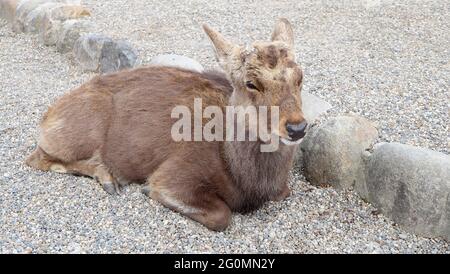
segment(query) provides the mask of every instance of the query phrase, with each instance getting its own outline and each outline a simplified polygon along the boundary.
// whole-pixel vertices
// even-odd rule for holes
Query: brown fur
[[[119,192],[119,186],[132,182],[146,182],[144,190],[150,197],[214,230],[223,230],[229,225],[231,211],[246,212],[257,208],[269,200],[280,200],[289,195],[287,181],[296,147],[281,145],[277,152],[263,153],[259,150],[260,141],[230,142],[176,142],[171,139],[170,128],[175,121],[170,115],[173,108],[178,105],[193,106],[194,98],[203,98],[203,106],[252,105],[280,106],[281,126],[274,132],[286,138],[286,123],[298,123],[303,121],[299,89],[301,84],[301,71],[294,61],[292,47],[293,40],[291,27],[285,19],[277,23],[272,42],[256,42],[252,52],[246,52],[243,48],[230,43],[217,32],[205,26],[205,30],[214,44],[219,61],[226,74],[211,72],[202,73],[167,67],[146,67],[98,77],[65,95],[49,108],[40,125],[40,136],[37,149],[27,158],[27,164],[39,169],[82,174],[96,178],[109,193]],[[245,88],[246,81],[251,81],[258,87],[258,91]]]

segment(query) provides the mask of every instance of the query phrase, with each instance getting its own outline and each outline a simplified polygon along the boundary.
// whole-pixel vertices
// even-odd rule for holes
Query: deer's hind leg
[[[29,157],[26,162],[30,166],[46,171],[50,170],[62,173],[70,173],[89,176],[97,179],[103,187],[108,193],[115,193],[118,189],[118,185],[108,170],[103,163],[100,153],[111,117],[114,108],[111,96],[107,92],[103,92],[91,90],[87,86],[83,86],[66,94],[50,107],[40,123],[39,130],[38,147]]]
[[[26,164],[37,169],[45,171],[52,171],[60,173],[67,173],[92,177],[98,181],[106,192],[110,194],[116,194],[120,193],[120,188],[118,182],[116,181],[102,162],[99,153],[96,152],[91,158],[84,160],[76,161],[67,163],[60,160],[47,154],[42,148],[38,147],[26,160]]]
[[[167,160],[151,175],[143,189],[143,193],[167,207],[184,215],[202,224],[211,230],[220,231],[224,230],[229,225],[231,218],[231,211],[227,204],[224,202],[204,180],[204,176],[198,171],[205,168],[193,166],[187,167],[185,161],[174,159]]]
[[[65,172],[64,169],[61,164],[56,158],[52,157],[45,152],[42,148],[38,146],[27,158],[25,162],[28,166],[44,171],[47,171],[52,170],[52,166],[53,167],[53,171],[58,172]]]
[[[91,177],[95,179],[102,187],[106,192],[112,195],[120,193],[120,189],[118,181],[113,177],[106,167],[101,161],[99,155],[98,157],[96,153],[92,158],[85,160],[75,162],[66,164],[64,166],[68,173],[83,175]]]

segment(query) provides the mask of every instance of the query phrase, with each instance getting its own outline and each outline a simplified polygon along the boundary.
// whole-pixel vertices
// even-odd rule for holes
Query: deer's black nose
[[[305,130],[307,126],[307,122],[305,121],[302,122],[297,124],[286,123],[286,127],[288,134],[288,136],[294,141],[298,140],[304,137],[305,135]]]

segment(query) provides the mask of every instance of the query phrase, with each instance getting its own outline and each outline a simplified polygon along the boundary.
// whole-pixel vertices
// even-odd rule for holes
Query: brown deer
[[[143,192],[164,205],[201,223],[212,230],[224,230],[229,224],[232,212],[246,212],[256,209],[269,200],[279,201],[288,196],[290,191],[287,185],[288,176],[297,146],[281,144],[276,152],[260,152],[259,147],[261,140],[251,141],[175,142],[170,134],[173,121],[170,110],[179,105],[192,106],[195,98],[201,98],[204,106],[278,106],[280,115],[279,128],[271,130],[286,141],[298,141],[305,135],[306,122],[301,109],[302,71],[295,61],[293,32],[290,23],[284,18],[277,21],[270,42],[254,42],[250,50],[230,42],[219,33],[205,25],[204,29],[214,45],[216,56],[224,73],[216,72],[200,73],[176,68],[156,66],[140,68],[97,77],[64,95],[48,109],[40,124],[40,133],[37,149],[25,160],[28,165],[41,170],[83,175],[95,178],[109,194],[118,193],[121,186],[133,182],[145,182]]]

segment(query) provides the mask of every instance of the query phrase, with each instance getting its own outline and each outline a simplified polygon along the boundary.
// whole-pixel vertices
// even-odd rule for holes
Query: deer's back
[[[219,74],[204,74],[172,68],[158,67],[147,67],[115,74],[98,77],[86,85],[86,89],[93,90],[103,93],[109,93],[112,97],[113,112],[105,135],[104,144],[102,148],[102,156],[105,163],[117,177],[134,181],[144,180],[164,161],[174,154],[185,158],[185,162],[198,162],[203,160],[214,161],[219,159],[207,159],[219,157],[218,143],[196,142],[174,142],[171,135],[172,124],[178,119],[171,118],[172,109],[177,106],[187,106],[192,109],[195,98],[202,98],[203,107],[208,105],[225,106],[232,89],[225,78]]]

